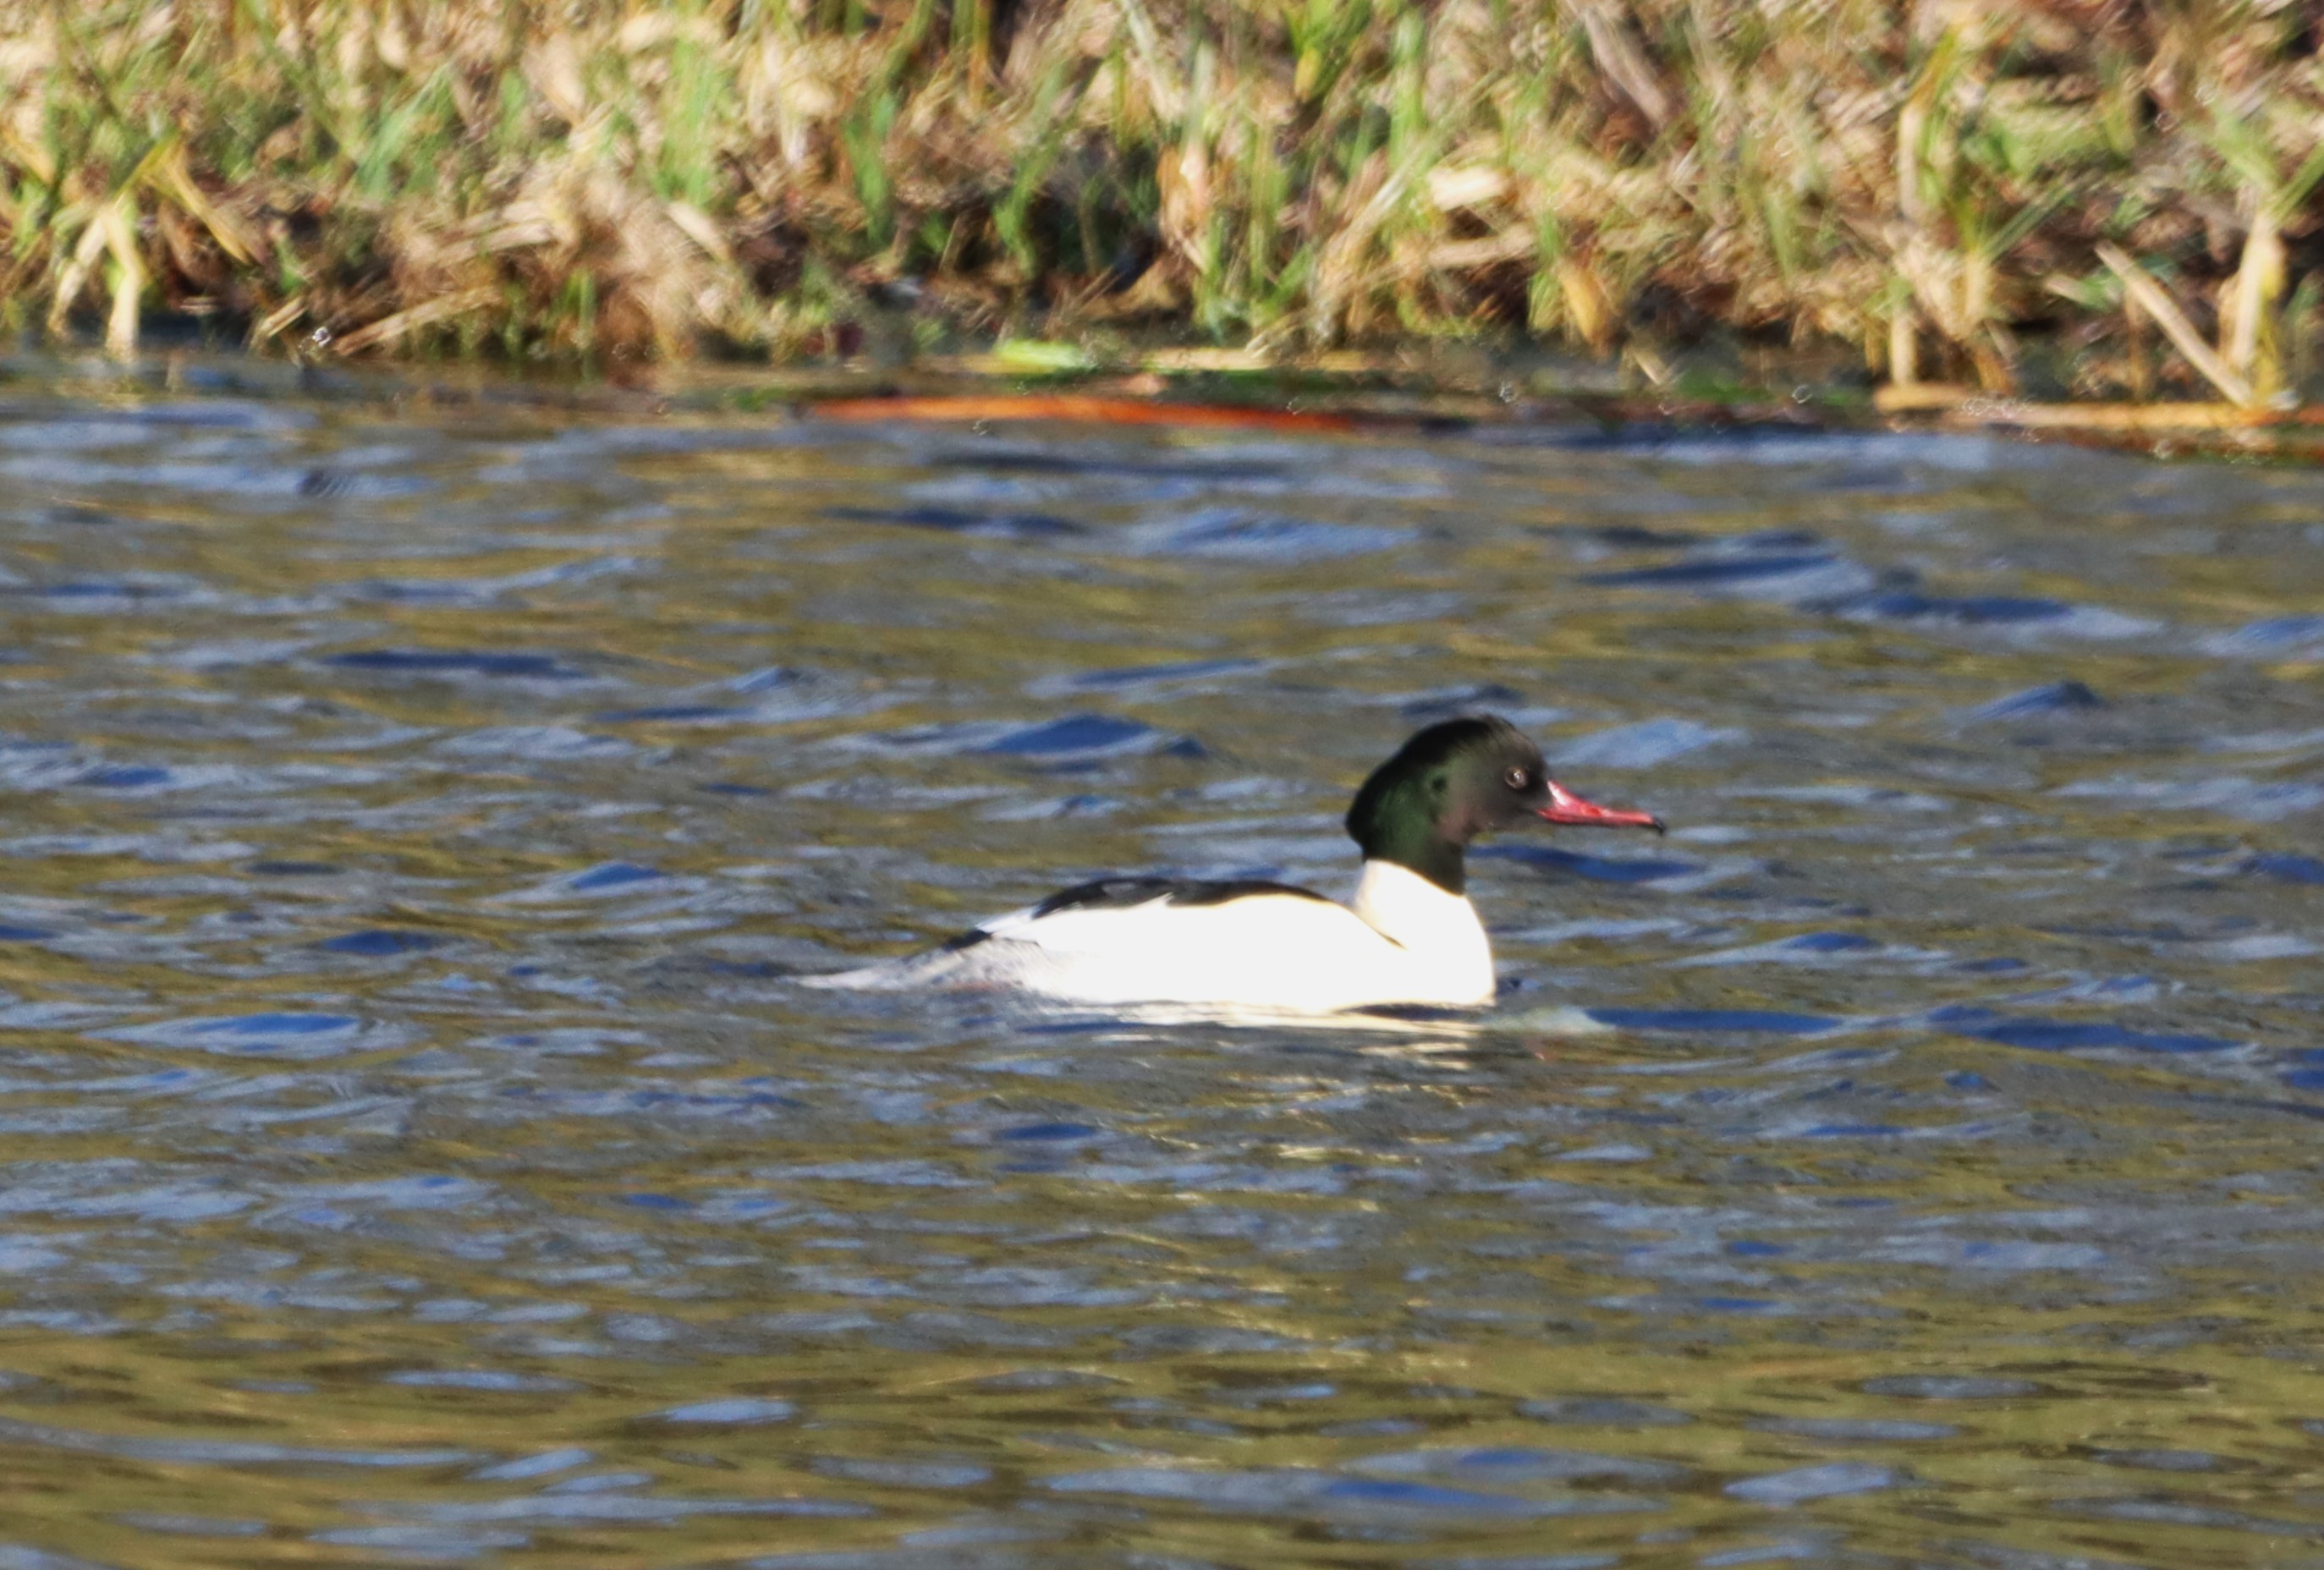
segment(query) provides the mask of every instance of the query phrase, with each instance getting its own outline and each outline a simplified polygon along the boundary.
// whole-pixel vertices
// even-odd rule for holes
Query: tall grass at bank
[[[2161,382],[2260,403],[2306,372],[2324,279],[2324,23],[2304,0],[0,0],[0,315],[16,329],[101,328],[124,354],[155,312],[214,316],[259,344],[295,341],[339,352],[622,357],[832,351],[860,319],[932,338],[950,329],[1052,334],[1137,322],[1277,353],[1406,335],[1519,332],[1608,352],[1720,330],[1857,345],[1875,375],[2013,386],[2026,334],[2061,335],[2084,395],[2145,395]]]

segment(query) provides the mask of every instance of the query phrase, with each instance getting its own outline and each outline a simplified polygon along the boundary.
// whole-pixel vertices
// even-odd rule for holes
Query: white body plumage
[[[1471,1008],[1491,1001],[1496,984],[1489,941],[1471,902],[1391,862],[1367,862],[1350,905],[1289,891],[1259,891],[1212,902],[1181,903],[1160,885],[1150,899],[1134,904],[1027,908],[986,920],[945,948],[814,980],[819,985],[876,989],[934,987],[1007,989],[1058,1001],[1099,1004],[1170,1003],[1315,1014],[1397,1003]]]

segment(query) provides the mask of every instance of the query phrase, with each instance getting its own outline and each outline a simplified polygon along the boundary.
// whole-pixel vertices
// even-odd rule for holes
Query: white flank
[[[1489,944],[1472,905],[1397,864],[1367,862],[1351,907],[1287,894],[1258,894],[1212,905],[1176,906],[1166,895],[1135,907],[1068,909],[1040,917],[1030,907],[980,924],[989,938],[965,947],[940,950],[814,980],[814,985],[885,989],[934,987],[1007,988],[1061,1001],[1106,1004],[1168,1003],[1315,1014],[1398,1003],[1468,1008],[1491,1001],[1496,985]]]

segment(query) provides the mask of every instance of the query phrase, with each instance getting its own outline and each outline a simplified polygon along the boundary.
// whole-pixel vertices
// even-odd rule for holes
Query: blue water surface
[[[189,359],[172,375],[17,364],[0,408],[0,1565],[429,1565],[987,1570],[1103,1566],[2242,1565],[2314,1557],[2323,1077],[2323,476],[1908,433],[1514,426],[1296,437],[1057,427],[835,426],[730,409],[712,389],[391,401],[333,376]],[[1536,829],[1480,846],[1469,882],[1503,971],[1493,1011],[1398,1010],[1303,1030],[1032,1011],[1004,998],[829,994],[795,978],[931,942],[1066,884],[1116,872],[1272,878],[1344,892],[1354,867],[1339,820],[1353,786],[1416,725],[1488,707],[1526,725],[1575,790],[1665,817],[1668,837]]]

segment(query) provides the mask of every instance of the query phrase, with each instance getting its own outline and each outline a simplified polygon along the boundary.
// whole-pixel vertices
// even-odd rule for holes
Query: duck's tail
[[[825,990],[899,991],[939,987],[972,981],[964,951],[970,946],[958,940],[942,947],[847,970],[798,977],[798,985]]]

